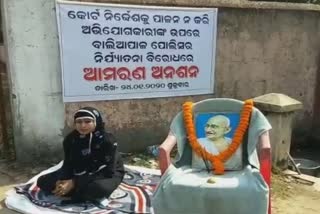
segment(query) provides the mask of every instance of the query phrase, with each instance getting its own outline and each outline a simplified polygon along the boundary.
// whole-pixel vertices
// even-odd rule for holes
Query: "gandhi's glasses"
[[[206,128],[219,128],[221,127],[215,124],[206,124]]]

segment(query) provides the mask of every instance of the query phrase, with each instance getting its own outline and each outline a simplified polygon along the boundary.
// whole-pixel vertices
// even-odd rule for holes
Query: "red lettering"
[[[131,80],[131,74],[130,70],[126,67],[121,67],[117,70],[117,74],[121,80]]]
[[[171,78],[172,80],[174,73],[175,75],[175,68],[171,66],[168,66],[164,68],[164,73],[166,78]]]
[[[84,74],[83,78],[87,81],[92,81],[113,80],[117,80],[118,78],[122,80],[132,80],[132,78],[139,80],[144,79],[146,79],[146,68],[144,67],[139,66],[132,70],[131,70],[126,67],[119,67],[121,68],[114,67],[98,68],[94,67],[86,68],[83,69]]]
[[[142,79],[146,79],[146,71],[145,67],[137,67],[136,69],[132,71],[132,77],[138,80]]]
[[[98,79],[97,74],[97,70],[94,68],[84,68],[83,71],[85,73],[84,75],[84,79],[88,81],[97,81]]]
[[[131,70],[126,67],[119,67],[121,68],[113,67],[107,67],[103,68],[89,67],[83,68],[83,72],[84,74],[83,78],[87,81],[101,81],[105,80],[110,81],[119,79],[122,80],[130,80],[134,79],[139,80],[146,80],[146,68],[143,66],[139,66]],[[193,65],[191,66],[180,66],[176,68],[172,66],[155,66],[151,67],[151,77],[155,79],[171,79],[175,77],[182,78],[195,78],[199,75],[199,70],[198,66]]]
[[[163,70],[162,66],[153,66],[152,69],[152,77],[155,79],[163,79]]]
[[[179,78],[186,78],[187,76],[188,67],[186,66],[181,66],[177,69],[176,73]]]
[[[116,67],[106,67],[108,68],[103,69],[104,80],[116,80]]]
[[[152,77],[155,79],[164,79],[162,78],[171,79],[175,77],[173,76],[177,76],[179,78],[186,78],[190,77],[192,78],[196,78],[199,72],[199,68],[197,66],[193,65],[189,67],[187,66],[180,66],[176,69],[172,66],[153,66],[152,69]]]
[[[197,77],[197,76],[199,72],[199,68],[197,66],[193,65],[194,66],[190,66],[188,70],[189,76],[190,77],[194,78]]]

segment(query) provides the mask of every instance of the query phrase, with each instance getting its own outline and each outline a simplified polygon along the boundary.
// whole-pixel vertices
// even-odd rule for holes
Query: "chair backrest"
[[[255,165],[259,168],[259,162],[258,157],[256,151],[256,145],[258,141],[258,137],[264,132],[270,129],[271,127],[267,120],[264,116],[258,109],[254,108],[251,117],[246,139],[243,139],[247,142],[245,152],[247,155],[247,159],[250,164]],[[229,113],[240,113],[242,109],[244,102],[239,100],[224,98],[215,98],[211,99],[207,99],[196,103],[195,102],[193,108],[193,116],[203,113],[213,113],[211,112],[228,114]],[[177,139],[178,152],[175,164],[179,167],[185,165],[191,165],[192,155],[192,151],[190,146],[187,140],[186,133],[184,126],[184,122],[182,112],[179,112],[173,120],[170,129]]]

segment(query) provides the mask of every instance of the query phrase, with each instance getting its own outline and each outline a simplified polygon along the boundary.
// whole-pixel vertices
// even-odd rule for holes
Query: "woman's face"
[[[79,118],[75,120],[75,127],[78,132],[83,135],[89,134],[90,133],[94,131],[96,126],[93,119],[87,118]]]

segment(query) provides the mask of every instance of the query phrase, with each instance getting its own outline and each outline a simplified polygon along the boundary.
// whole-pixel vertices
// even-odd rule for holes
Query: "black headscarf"
[[[92,118],[95,122],[96,123],[96,127],[94,132],[99,131],[104,131],[104,127],[105,123],[104,123],[100,112],[96,109],[92,107],[84,107],[80,109],[74,114],[74,120],[75,120],[80,117],[88,117]]]

